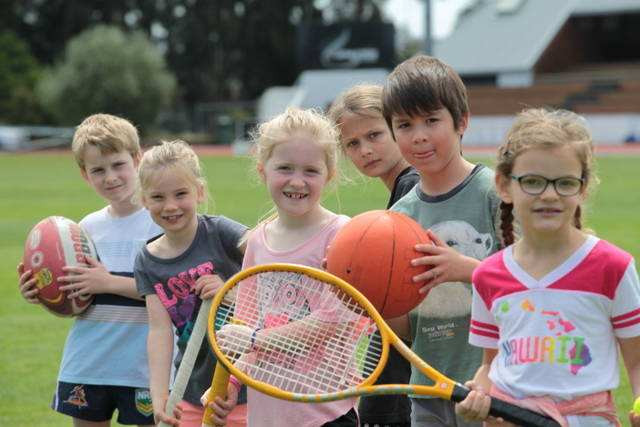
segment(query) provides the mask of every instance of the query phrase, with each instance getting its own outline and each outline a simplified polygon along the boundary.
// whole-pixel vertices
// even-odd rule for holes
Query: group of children
[[[178,412],[165,413],[173,361],[179,365],[202,299],[211,298],[227,278],[241,269],[263,263],[290,262],[319,268],[334,234],[350,219],[321,206],[324,189],[337,178],[341,150],[365,176],[380,178],[390,192],[387,208],[409,215],[427,229],[434,244],[416,246],[423,255],[411,263],[432,267],[413,280],[428,296],[414,311],[388,322],[419,356],[449,377],[465,382],[473,391],[459,404],[423,396],[376,396],[325,403],[297,403],[278,400],[230,381],[227,398],[211,401],[216,424],[236,426],[479,426],[481,422],[505,423],[488,415],[491,395],[552,416],[563,425],[619,425],[610,392],[618,386],[618,347],[626,366],[634,398],[640,396],[640,285],[632,256],[582,229],[582,207],[594,182],[592,140],[581,117],[566,111],[528,110],[519,114],[499,152],[496,171],[463,158],[461,141],[470,121],[465,85],[453,69],[435,58],[418,55],[397,66],[383,87],[363,84],[344,92],[332,105],[327,116],[311,110],[290,109],[258,127],[255,137],[256,168],[275,205],[274,212],[252,229],[225,217],[198,214],[198,207],[207,201],[207,187],[197,156],[185,141],[164,142],[142,154],[135,128],[124,119],[104,114],[90,116],[76,130],[72,148],[83,178],[109,205],[79,222],[94,240],[100,260],[88,259],[89,267],[67,267],[68,275],[60,279],[70,294],[95,293],[95,303],[73,323],[65,348],[52,408],[73,418],[74,426],[109,426],[115,409],[121,424],[199,426],[204,410],[201,398],[211,380],[216,357],[204,342],[200,351]],[[378,382],[431,384],[393,350]],[[31,272],[18,265],[20,291],[26,300],[36,304],[38,291]],[[640,415],[629,412],[631,425],[640,427]]]

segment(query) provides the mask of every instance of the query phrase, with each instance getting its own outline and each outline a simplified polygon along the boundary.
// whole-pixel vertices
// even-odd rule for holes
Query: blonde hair
[[[149,188],[150,184],[154,178],[168,168],[173,168],[180,173],[191,183],[196,187],[202,186],[203,192],[206,201],[207,195],[207,185],[198,156],[194,151],[189,144],[181,140],[175,140],[171,141],[163,141],[145,152],[140,163],[138,171],[139,188],[142,195]]]
[[[568,146],[572,147],[582,167],[582,178],[584,182],[584,190],[587,194],[598,182],[593,165],[593,146],[592,139],[584,118],[570,111],[565,110],[527,109],[518,114],[507,135],[506,142],[499,148],[496,167],[496,174],[506,179],[510,179],[515,161],[522,153],[532,149],[553,149]],[[504,240],[506,245],[513,243],[513,224],[512,204],[501,203],[501,228]],[[574,218],[574,226],[582,230],[582,208],[578,205]]]
[[[339,135],[334,125],[323,114],[312,109],[301,109],[292,107],[270,120],[259,125],[257,129],[253,134],[254,146],[253,156],[258,165],[264,165],[271,156],[274,147],[299,133],[307,133],[312,137],[313,141],[323,148],[325,155],[325,163],[327,167],[329,179],[333,178],[337,172]]]
[[[98,148],[101,154],[111,154],[126,151],[135,159],[139,157],[141,153],[139,138],[137,130],[133,124],[127,120],[123,118],[108,114],[94,114],[84,119],[82,123],[77,127],[72,140],[72,149],[76,162],[81,169],[85,169],[85,162],[84,158],[87,147],[92,146]]]
[[[349,113],[367,117],[380,118],[384,119],[382,111],[382,91],[383,89],[381,85],[361,84],[352,87],[341,93],[333,102],[328,112],[329,118],[338,125],[342,122],[343,116]]]

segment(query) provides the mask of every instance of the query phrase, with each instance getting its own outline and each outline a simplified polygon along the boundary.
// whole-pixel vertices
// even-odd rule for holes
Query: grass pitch
[[[0,155],[0,234],[2,241],[0,248],[0,295],[4,302],[0,307],[0,331],[4,344],[0,357],[0,426],[70,426],[69,417],[60,415],[49,409],[56,381],[57,373],[66,334],[71,324],[71,319],[56,318],[40,307],[26,304],[19,295],[15,268],[22,255],[24,240],[31,227],[45,216],[60,215],[79,221],[83,216],[104,206],[103,201],[84,183],[70,154],[33,154],[29,155]],[[599,157],[597,172],[602,182],[591,197],[585,223],[600,236],[616,244],[640,259],[640,221],[636,218],[640,208],[637,173],[640,160],[635,157]],[[212,199],[209,204],[209,213],[222,214],[251,226],[255,224],[270,208],[269,198],[265,188],[258,181],[247,158],[204,157],[203,162],[208,178]],[[360,177],[350,167],[346,167],[346,177],[337,188],[327,196],[325,207],[352,216],[361,212],[386,207],[387,191],[378,180],[367,180]],[[631,394],[626,378],[615,394],[623,424],[628,425],[626,412],[631,406]]]

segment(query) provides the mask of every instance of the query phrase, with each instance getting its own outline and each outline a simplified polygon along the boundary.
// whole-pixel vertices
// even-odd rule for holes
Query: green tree
[[[32,124],[41,122],[43,118],[43,112],[39,105],[34,91],[40,70],[40,66],[30,53],[28,46],[13,33],[8,31],[0,32],[0,94],[4,94],[0,98],[0,123],[21,124]]]
[[[62,61],[46,72],[38,86],[38,92],[42,103],[61,124],[71,125],[77,123],[89,114],[100,112],[116,114],[127,118],[143,128],[150,126],[155,119],[160,109],[169,104],[172,98],[175,86],[175,78],[167,69],[162,53],[150,42],[144,33],[136,32],[126,33],[116,27],[100,25],[83,32],[69,41]]]

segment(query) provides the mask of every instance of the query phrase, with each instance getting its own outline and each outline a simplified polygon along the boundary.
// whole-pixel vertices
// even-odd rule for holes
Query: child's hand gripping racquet
[[[210,310],[212,302],[211,298],[202,301],[182,359],[174,380],[172,388],[165,407],[165,413],[170,416],[173,416],[174,410],[178,403],[182,400],[185,390],[194,367],[195,362],[207,330],[207,315]],[[170,427],[166,423],[160,422],[157,427]]]
[[[459,402],[468,395],[469,389],[445,376],[423,361],[405,345],[390,328],[368,300],[348,283],[326,272],[305,266],[286,264],[269,264],[256,266],[242,271],[230,278],[213,300],[208,325],[208,337],[219,362],[232,374],[248,386],[277,398],[301,402],[323,402],[370,394],[411,394],[432,396]],[[386,364],[390,345],[394,346],[413,366],[434,382],[431,386],[403,384],[373,385]],[[492,398],[490,414],[522,426],[537,426],[560,427],[555,420],[535,412]],[[223,301],[227,293],[237,291],[237,298],[230,308]],[[243,324],[239,326],[232,317],[242,320]]]
[[[211,386],[205,398],[205,411],[203,417],[201,427],[215,427],[216,425],[212,420],[213,410],[207,405],[217,397],[221,397],[223,399],[227,399],[227,390],[229,382],[230,372],[219,362],[217,362],[212,379]],[[223,303],[217,307],[217,311],[221,314],[225,310],[225,314],[220,316],[221,319],[230,320],[233,312],[230,312],[229,301],[229,297]],[[222,325],[218,324],[214,326],[216,330]],[[231,293],[226,293],[227,297],[231,296]],[[233,323],[238,323],[234,319]]]

